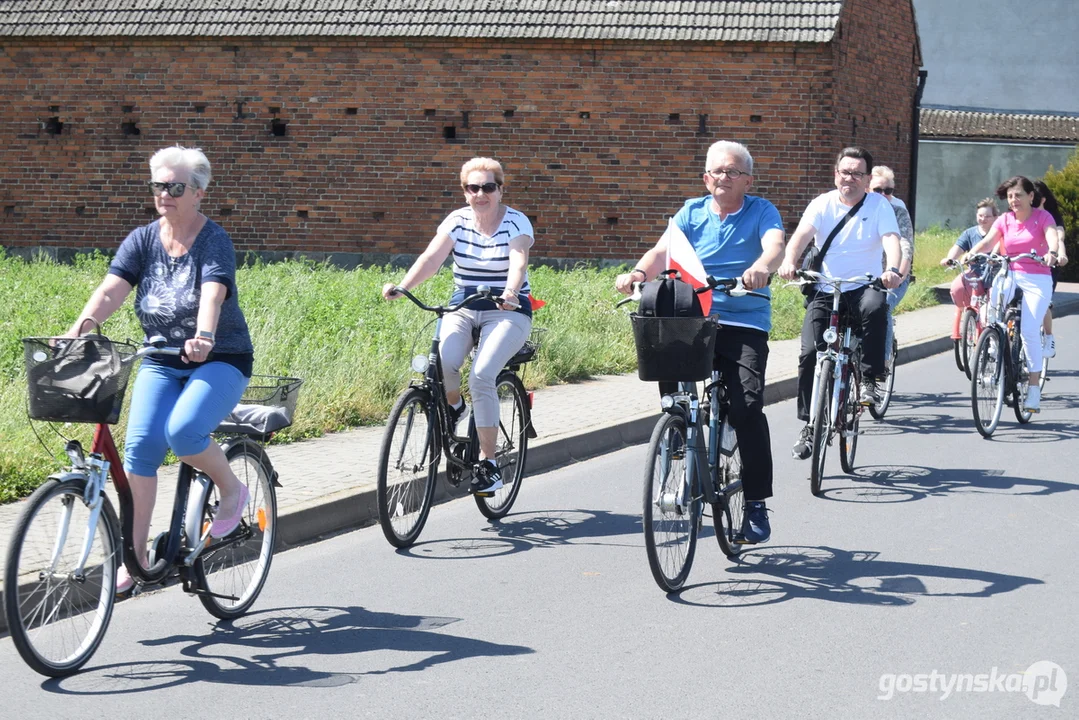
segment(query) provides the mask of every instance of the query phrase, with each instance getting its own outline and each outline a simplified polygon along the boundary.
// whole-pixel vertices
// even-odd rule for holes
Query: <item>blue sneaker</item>
[[[735,537],[734,542],[738,544],[755,544],[767,542],[770,537],[770,529],[765,502],[747,502],[745,506],[741,532]]]

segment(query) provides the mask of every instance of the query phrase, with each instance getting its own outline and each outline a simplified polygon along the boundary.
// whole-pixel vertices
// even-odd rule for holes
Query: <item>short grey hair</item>
[[[728,154],[732,155],[740,159],[748,174],[753,175],[753,159],[747,147],[739,143],[730,141],[717,141],[711,145],[707,153],[705,167],[705,171],[712,169],[713,162],[718,155]]]
[[[875,177],[881,177],[893,185],[895,184],[895,176],[894,172],[889,166],[879,165],[872,168],[871,175]]]
[[[195,189],[206,190],[212,178],[210,161],[200,148],[186,148],[178,144],[175,146],[164,148],[156,152],[151,158],[149,162],[152,175],[164,167],[174,170],[184,169],[189,172],[189,183]]]

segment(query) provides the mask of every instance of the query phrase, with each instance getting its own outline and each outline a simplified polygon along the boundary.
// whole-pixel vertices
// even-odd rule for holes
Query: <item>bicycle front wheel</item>
[[[437,426],[433,400],[427,391],[417,388],[410,388],[401,394],[391,411],[380,451],[376,489],[377,508],[380,525],[387,540],[398,549],[411,546],[419,536],[428,516],[433,498],[439,461]]]
[[[1026,424],[1031,421],[1033,414],[1025,409],[1026,401],[1029,388],[1029,376],[1027,370],[1028,364],[1026,347],[1020,338],[1016,340],[1019,345],[1018,361],[1014,370],[1016,374],[1013,411],[1017,420],[1020,424]]]
[[[121,555],[119,523],[108,499],[103,494],[101,511],[90,539],[89,554],[80,571],[78,564],[90,530],[91,510],[83,501],[86,480],[76,479],[62,481],[50,478],[31,495],[15,526],[7,553],[4,577],[4,601],[6,618],[13,642],[25,662],[38,673],[52,677],[62,677],[74,673],[86,663],[96,651],[108,627],[115,600],[116,575]]]
[[[977,311],[969,308],[963,314],[960,327],[960,346],[962,369],[969,379],[971,376],[971,362],[979,335]]]
[[[194,572],[203,591],[198,598],[209,613],[221,619],[232,619],[243,615],[256,600],[267,579],[273,556],[276,537],[277,511],[273,469],[263,447],[252,440],[244,439],[228,448],[226,455],[231,469],[248,490],[249,498],[238,529],[221,541],[211,539],[211,545],[195,561]],[[211,484],[204,523],[210,522],[209,511],[216,501],[216,488]]]
[[[498,379],[496,387],[499,403],[499,423],[497,437],[496,459],[503,481],[503,487],[490,496],[475,495],[474,499],[481,513],[490,520],[502,518],[509,512],[518,495],[525,466],[528,442],[528,424],[530,420],[530,411],[527,404],[527,394],[519,378],[513,372],[504,372]]]
[[[728,420],[724,419],[719,432],[720,446],[717,471],[720,500],[712,505],[714,530],[721,550],[728,558],[734,558],[741,554],[747,545],[734,542],[735,537],[741,530],[745,504],[742,480],[742,460],[736,434]]]
[[[1003,406],[1005,388],[1004,375],[1004,360],[1000,334],[995,328],[991,327],[983,331],[976,347],[972,366],[971,397],[973,416],[977,430],[985,438],[990,438],[997,427]]]
[[[667,592],[674,592],[682,587],[690,571],[697,541],[698,519],[701,515],[701,500],[694,497],[689,481],[686,447],[686,424],[682,415],[664,414],[655,427],[648,446],[643,498],[643,521],[646,551],[652,575],[659,586]]]
[[[817,395],[819,399],[815,414],[811,420],[813,424],[813,439],[810,475],[811,491],[813,495],[818,496],[822,493],[822,482],[826,457],[831,429],[831,405],[834,381],[834,360],[826,358],[822,361],[820,374],[817,380]]]
[[[841,400],[842,422],[840,432],[840,457],[842,470],[848,474],[853,472],[858,442],[858,435],[862,408],[859,402],[861,386],[861,373],[858,367],[859,357],[852,359],[847,390]],[[870,406],[871,412],[876,406]]]
[[[880,401],[870,406],[870,413],[873,418],[877,420],[883,419],[890,405],[892,399],[894,387],[898,352],[898,340],[893,336],[893,342],[886,362],[888,373],[887,377],[884,382],[884,387],[880,389]]]

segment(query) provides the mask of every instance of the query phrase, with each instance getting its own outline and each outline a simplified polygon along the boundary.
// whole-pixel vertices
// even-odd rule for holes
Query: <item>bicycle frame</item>
[[[824,360],[829,359],[834,360],[832,396],[829,400],[828,433],[838,426],[842,413],[842,409],[849,387],[851,362],[854,357],[860,342],[850,325],[841,323],[840,307],[842,294],[841,285],[837,283],[833,287],[832,309],[829,318],[829,328],[824,332],[825,349],[817,351],[810,405],[810,418],[816,417],[820,404],[824,399],[820,397],[818,388]]]

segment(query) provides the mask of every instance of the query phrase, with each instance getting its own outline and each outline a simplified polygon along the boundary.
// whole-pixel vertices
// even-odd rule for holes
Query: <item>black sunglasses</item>
[[[894,193],[894,188],[889,187],[887,188],[874,188],[873,192],[884,194],[889,196]]]
[[[482,190],[484,193],[489,195],[495,192],[496,190],[501,188],[501,183],[489,182],[481,185],[477,184],[467,184],[464,186],[465,190],[471,194],[478,194]]]
[[[156,197],[160,197],[163,193],[167,193],[170,197],[177,198],[185,194],[186,187],[186,183],[172,182],[161,182],[152,181],[147,182],[152,194]]]

